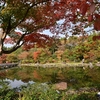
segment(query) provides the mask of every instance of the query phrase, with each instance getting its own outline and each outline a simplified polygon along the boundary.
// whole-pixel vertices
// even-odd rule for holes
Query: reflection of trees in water
[[[31,81],[31,78],[27,78],[20,80],[25,83],[29,83],[27,82]]]
[[[6,72],[5,71],[1,71],[0,74],[0,79],[7,77],[6,76]]]
[[[55,72],[53,72],[51,76],[51,83],[56,83],[57,81],[57,73]]]
[[[40,68],[36,69],[38,68],[28,67],[24,67],[19,69],[18,68],[14,69],[8,70],[9,71],[5,73],[1,72],[3,73],[0,72],[0,78],[3,79],[7,78],[12,80],[16,79],[17,80],[21,80],[26,83],[28,83],[30,81],[36,82],[43,83],[47,82],[51,84],[64,81],[68,83],[68,86],[78,87],[85,86],[85,85],[90,86],[92,84],[96,85],[95,86],[99,84],[100,84],[100,68],[95,68],[95,67],[91,69],[89,68],[85,69],[85,70],[77,68],[77,70],[75,70],[71,68],[60,68],[62,69],[56,68]]]
[[[36,70],[34,70],[33,73],[33,77],[37,80],[42,80],[42,78],[38,71]]]

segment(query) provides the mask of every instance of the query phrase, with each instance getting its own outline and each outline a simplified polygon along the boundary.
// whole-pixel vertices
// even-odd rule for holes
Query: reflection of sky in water
[[[5,79],[5,81],[9,82],[9,86],[12,88],[20,87],[22,85],[27,85],[29,83],[31,84],[35,82],[32,81],[30,81],[27,83],[25,83],[20,80],[15,80],[17,79],[12,80],[8,79]]]

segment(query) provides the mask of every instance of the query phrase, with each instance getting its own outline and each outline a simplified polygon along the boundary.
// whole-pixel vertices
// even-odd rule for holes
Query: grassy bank
[[[37,84],[30,84],[32,85],[28,84],[27,86],[22,86],[18,89],[19,88],[13,89],[8,88],[3,82],[3,88],[1,88],[0,95],[0,100],[97,100],[97,91],[89,91],[91,92],[85,91],[84,92],[80,91],[82,92],[78,91],[78,93],[75,89],[75,91],[70,89],[62,91],[57,90],[53,89],[51,85],[44,84],[40,84],[36,83]]]

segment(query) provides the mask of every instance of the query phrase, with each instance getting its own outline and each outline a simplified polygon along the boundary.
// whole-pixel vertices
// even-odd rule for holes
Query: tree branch
[[[23,34],[20,38],[16,43],[17,44],[10,49],[11,50],[6,50],[2,49],[2,53],[8,54],[13,52],[14,51],[15,51],[19,48],[24,44],[24,40],[20,45],[20,43],[26,34]]]
[[[13,47],[9,50],[4,50],[3,48],[2,53],[7,54],[9,54],[15,51],[22,46],[24,42],[20,45],[18,45]]]
[[[33,3],[32,5],[28,7],[24,15],[24,16],[20,22],[16,24],[17,25],[13,27],[16,27],[24,21],[26,17],[29,12],[29,10],[33,7],[37,6],[38,4],[50,1],[51,0],[43,0],[36,3]]]

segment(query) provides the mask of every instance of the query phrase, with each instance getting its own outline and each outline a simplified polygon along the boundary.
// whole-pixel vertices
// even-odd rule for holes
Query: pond
[[[98,67],[96,67],[92,69],[86,68],[88,69],[76,68],[77,69],[70,68],[64,67],[66,68],[54,68],[56,67],[52,68],[38,68],[27,66],[28,67],[15,68],[7,70],[1,71],[0,72],[0,79],[6,81],[7,81],[11,84],[9,84],[12,88],[19,87],[22,85],[27,85],[28,83],[32,84],[33,83],[43,83],[52,84],[60,82],[67,82],[68,86],[68,88],[73,88],[88,87],[92,87],[90,86],[96,87],[100,87],[100,68]]]
[[[2,80],[9,83],[9,85],[8,86],[12,88],[18,88],[23,85],[32,84],[35,82],[31,81],[30,81],[26,83],[21,81],[22,80],[18,80],[14,79],[15,80],[7,79]]]

